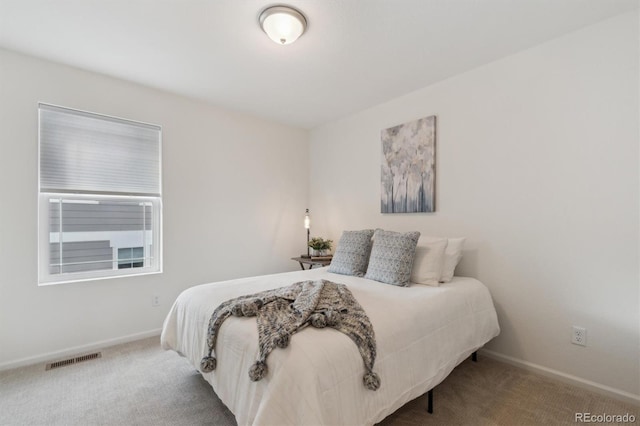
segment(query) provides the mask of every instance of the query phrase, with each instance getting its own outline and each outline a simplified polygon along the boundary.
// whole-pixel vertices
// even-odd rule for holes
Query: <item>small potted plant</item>
[[[319,237],[315,237],[310,239],[308,245],[313,251],[312,256],[325,256],[329,253],[326,253],[331,250],[333,241],[328,239],[324,239]]]

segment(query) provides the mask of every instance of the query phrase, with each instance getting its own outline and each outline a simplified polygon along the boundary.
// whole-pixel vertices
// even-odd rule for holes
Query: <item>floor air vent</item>
[[[46,371],[66,366],[81,362],[87,361],[99,358],[103,357],[102,356],[101,352],[96,352],[94,353],[88,354],[71,358],[50,363],[46,364]]]

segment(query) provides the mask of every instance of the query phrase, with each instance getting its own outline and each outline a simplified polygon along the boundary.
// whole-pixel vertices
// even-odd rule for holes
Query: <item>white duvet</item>
[[[374,370],[382,380],[378,391],[367,390],[362,382],[364,370],[363,361],[355,344],[345,335],[335,330],[308,327],[293,336],[287,349],[275,349],[267,358],[268,374],[261,380],[253,383],[248,376],[249,367],[258,359],[258,339],[256,319],[231,317],[224,322],[219,332],[216,348],[217,369],[202,375],[213,387],[217,395],[234,414],[239,425],[365,425],[379,422],[409,401],[423,394],[438,384],[463,360],[498,334],[499,330],[496,314],[488,289],[476,279],[456,277],[449,283],[436,287],[417,285],[398,287],[362,278],[329,273],[325,268],[227,281],[193,287],[184,291],[177,299],[165,320],[161,340],[163,349],[172,349],[185,356],[197,369],[204,354],[208,323],[212,313],[219,304],[231,298],[288,285],[305,280],[323,279],[347,285],[370,318],[376,336],[377,354]]]

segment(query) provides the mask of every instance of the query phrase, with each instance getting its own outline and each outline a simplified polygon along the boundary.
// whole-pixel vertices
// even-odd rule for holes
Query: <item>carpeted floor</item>
[[[158,337],[102,349],[102,358],[46,371],[43,364],[0,372],[0,425],[236,425],[234,417],[218,399],[212,389],[188,363],[174,352],[160,350]],[[464,361],[434,392],[435,413],[431,415],[426,412],[426,395],[410,402],[383,421],[382,425],[546,425],[575,424],[575,413],[622,415],[628,413],[636,417],[634,424],[640,424],[640,408],[561,383],[485,357],[480,356],[479,362]]]

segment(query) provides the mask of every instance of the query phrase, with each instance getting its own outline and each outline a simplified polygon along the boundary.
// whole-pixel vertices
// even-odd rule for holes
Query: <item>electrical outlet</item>
[[[572,336],[571,341],[572,343],[577,345],[586,346],[586,334],[587,332],[585,328],[576,326],[572,326]]]
[[[158,307],[160,304],[160,300],[158,295],[153,295],[152,298],[151,305],[154,307]]]

